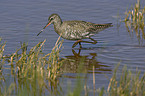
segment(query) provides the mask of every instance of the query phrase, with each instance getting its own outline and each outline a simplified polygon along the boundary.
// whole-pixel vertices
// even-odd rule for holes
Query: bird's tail
[[[113,26],[112,23],[107,23],[105,24],[95,24],[96,28],[94,29],[97,30],[93,33],[97,33],[109,27],[112,27]]]
[[[114,26],[111,24],[113,23],[107,23],[105,24],[95,24],[96,28],[101,29],[103,29]]]

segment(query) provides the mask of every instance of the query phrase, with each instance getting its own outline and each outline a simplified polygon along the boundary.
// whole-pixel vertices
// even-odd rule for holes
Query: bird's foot
[[[93,43],[92,41],[92,44],[96,44],[97,43],[96,39]]]
[[[88,38],[91,39],[93,41],[92,44],[96,44],[98,42],[92,38]]]
[[[72,47],[73,48],[79,43],[81,49],[82,47],[80,42],[83,40],[79,40],[75,42]]]

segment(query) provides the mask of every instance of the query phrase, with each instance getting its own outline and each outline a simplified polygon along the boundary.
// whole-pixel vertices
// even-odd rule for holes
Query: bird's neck
[[[54,27],[58,28],[61,27],[62,22],[61,18],[57,18],[57,19],[54,23]]]
[[[62,21],[59,17],[56,21],[55,23],[54,21],[54,25],[53,23],[55,31],[59,34],[59,28],[60,30],[62,23]]]

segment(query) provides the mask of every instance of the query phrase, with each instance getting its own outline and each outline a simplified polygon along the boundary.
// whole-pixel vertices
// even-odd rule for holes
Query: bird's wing
[[[94,25],[89,27],[87,30],[88,31],[93,33],[97,33],[109,27],[113,26],[114,25],[110,25],[113,23],[108,23],[106,24],[94,24]]]

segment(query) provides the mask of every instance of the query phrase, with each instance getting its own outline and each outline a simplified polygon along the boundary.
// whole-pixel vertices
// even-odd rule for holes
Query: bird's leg
[[[79,42],[80,48],[82,48],[81,42]]]
[[[79,42],[80,48],[82,47],[81,44],[82,40],[79,40],[75,42],[72,47],[73,49]]]
[[[96,44],[97,42],[97,41],[91,38],[88,39],[90,39],[94,42],[87,41],[79,40],[74,43],[72,47],[73,49],[79,42],[80,48],[82,48],[81,43],[82,42],[87,43]]]
[[[96,44],[97,42],[97,41],[90,37],[89,39],[91,39],[93,41],[95,41],[91,43],[93,44]]]
[[[97,42],[97,41],[91,38],[88,39],[90,39],[94,42],[86,41],[80,41],[86,43],[96,44]]]

